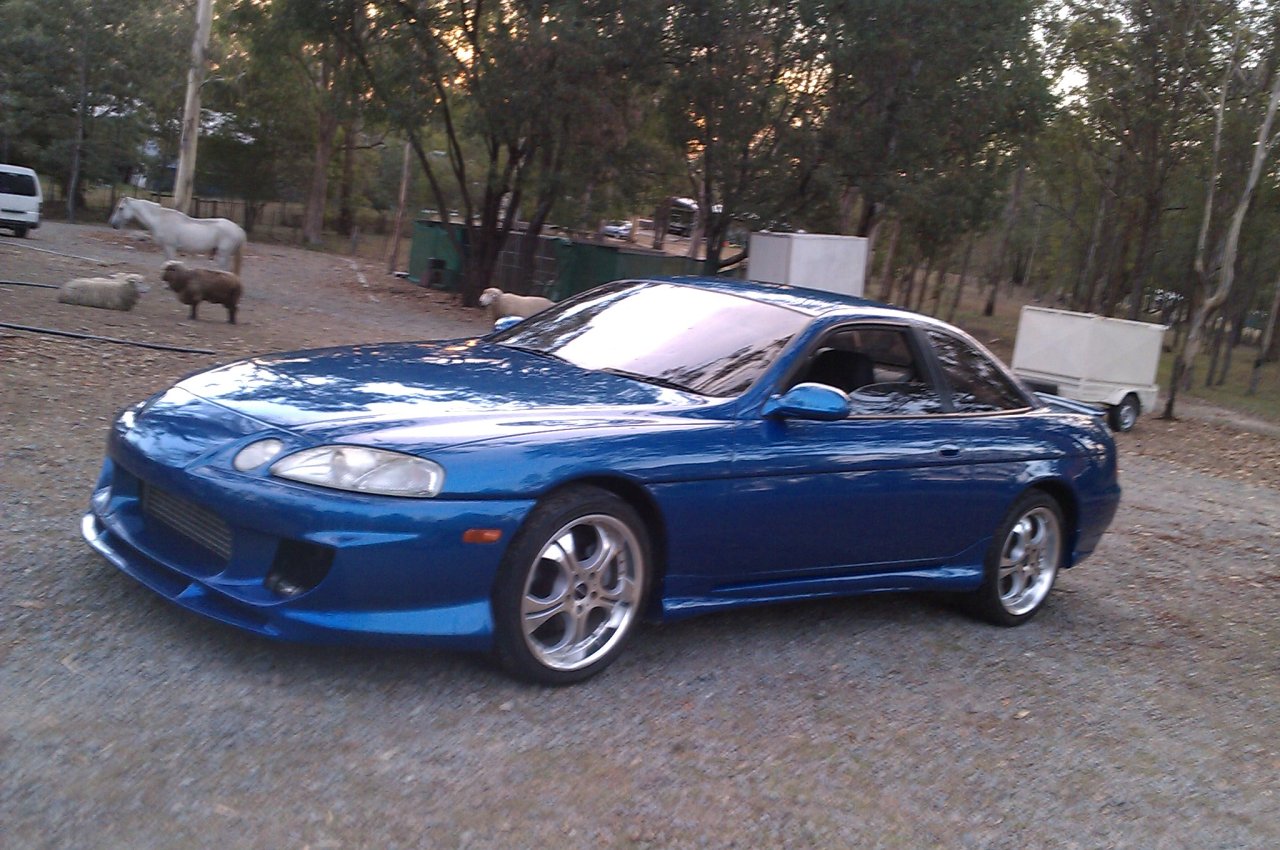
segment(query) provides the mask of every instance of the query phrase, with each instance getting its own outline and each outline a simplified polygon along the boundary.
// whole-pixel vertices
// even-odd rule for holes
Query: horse
[[[179,251],[196,254],[207,254],[214,258],[220,268],[239,274],[246,237],[244,230],[234,222],[223,218],[196,219],[176,210],[167,209],[156,202],[122,196],[108,223],[116,230],[132,221],[136,221],[148,229],[163,251],[167,261],[174,260]]]

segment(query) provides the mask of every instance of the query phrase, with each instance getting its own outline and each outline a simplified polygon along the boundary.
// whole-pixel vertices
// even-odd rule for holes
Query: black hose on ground
[[[217,355],[221,352],[210,350],[136,341],[32,326],[28,326],[4,322],[0,322],[0,328],[31,332],[91,341],[134,346],[149,349],[182,353],[210,355]]]
[[[26,286],[30,287],[47,288],[57,289],[59,285],[32,282],[20,281],[0,280],[0,285]]]

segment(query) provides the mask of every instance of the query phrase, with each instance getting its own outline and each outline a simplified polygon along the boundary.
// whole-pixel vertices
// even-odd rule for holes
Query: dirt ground
[[[1280,837],[1280,437],[1241,429],[1213,410],[1170,423],[1147,418],[1119,441],[1125,502],[1097,554],[1062,578],[1044,613],[1022,629],[999,630],[975,623],[930,597],[893,596],[767,607],[643,629],[626,657],[600,678],[567,690],[531,688],[511,682],[483,659],[443,653],[381,652],[284,645],[257,639],[175,609],[109,567],[80,540],[77,527],[99,465],[106,427],[117,410],[194,370],[253,353],[360,341],[464,336],[484,330],[484,316],[360,261],[279,246],[250,246],[240,324],[228,325],[222,308],[205,304],[196,323],[159,281],[160,253],[132,233],[51,223],[23,241],[0,236],[0,279],[58,284],[71,277],[125,271],[144,273],[153,287],[130,314],[61,305],[49,289],[0,285],[0,322],[213,350],[213,356],[152,350],[0,329],[0,818],[6,847],[650,847],[1275,848]]]

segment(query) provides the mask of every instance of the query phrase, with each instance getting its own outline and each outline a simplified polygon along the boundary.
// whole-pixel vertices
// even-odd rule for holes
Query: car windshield
[[[492,337],[497,343],[558,357],[584,368],[622,374],[652,383],[685,389],[707,396],[728,397],[742,393],[762,375],[783,348],[808,323],[808,316],[787,308],[697,286],[654,282],[619,282],[596,289],[584,297],[568,301]]]

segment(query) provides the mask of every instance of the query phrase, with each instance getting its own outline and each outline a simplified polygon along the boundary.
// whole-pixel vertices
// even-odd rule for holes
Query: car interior
[[[890,415],[939,412],[940,401],[917,364],[905,330],[873,327],[836,330],[823,339],[806,367],[798,372],[790,386],[805,382],[821,383],[839,389],[850,396],[853,415]]]

